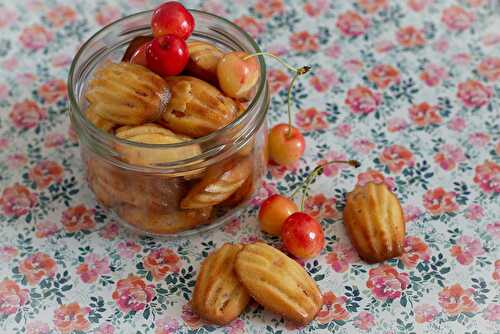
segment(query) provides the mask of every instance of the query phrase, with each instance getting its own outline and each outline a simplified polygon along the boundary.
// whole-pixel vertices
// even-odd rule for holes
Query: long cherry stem
[[[290,138],[292,134],[292,114],[291,109],[292,99],[291,95],[294,84],[298,76],[306,74],[312,68],[308,66],[299,67],[301,68],[296,68],[290,65],[279,57],[271,53],[267,52],[258,52],[256,53],[250,54],[242,58],[242,60],[246,60],[252,57],[257,56],[268,56],[278,61],[289,70],[295,73],[291,81],[288,89],[287,100],[288,110],[287,108],[288,114],[288,126],[287,137]]]
[[[293,198],[301,190],[302,194],[300,210],[304,212],[304,208],[306,196],[308,194],[310,185],[313,181],[323,170],[326,166],[337,163],[346,164],[356,168],[360,167],[360,162],[356,160],[332,160],[317,166],[313,170],[306,178],[301,186],[297,187],[293,192],[290,197]]]

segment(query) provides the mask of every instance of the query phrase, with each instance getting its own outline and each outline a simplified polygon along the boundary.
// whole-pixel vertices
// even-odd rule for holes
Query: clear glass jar
[[[266,136],[267,132],[266,115],[269,104],[269,96],[264,59],[259,56],[260,76],[253,99],[248,103],[246,111],[230,124],[206,136],[182,143],[158,145],[137,143],[118,138],[95,127],[84,115],[87,104],[84,97],[87,83],[98,66],[109,60],[119,62],[130,41],[137,36],[151,35],[150,22],[152,11],[146,11],[123,18],[105,27],[89,39],[81,48],[72,62],[68,80],[71,122],[78,136],[88,183],[99,203],[115,212],[122,223],[144,234],[168,236],[183,236],[218,227],[235,217],[241,209],[245,207],[254,190],[258,188],[267,166],[267,153]],[[210,42],[224,51],[241,50],[252,53],[261,51],[253,39],[237,26],[221,17],[201,11],[191,10],[197,25],[190,39]],[[157,157],[178,150],[189,150],[195,148],[199,154],[184,160],[163,162],[155,158],[147,164],[135,164],[125,157],[127,152],[147,157]],[[210,185],[209,193],[201,194],[205,200],[200,207],[185,209],[181,208],[182,199],[202,182]],[[240,173],[240,179],[232,177],[234,173]],[[242,179],[246,174],[250,175],[241,183]]]

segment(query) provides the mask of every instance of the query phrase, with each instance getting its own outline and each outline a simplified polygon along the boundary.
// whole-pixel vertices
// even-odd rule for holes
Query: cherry
[[[217,67],[217,75],[220,88],[227,96],[238,99],[248,99],[253,88],[256,84],[259,78],[259,65],[255,57],[251,56],[244,52],[240,51],[234,51],[226,54],[219,61]]]
[[[298,129],[290,125],[282,123],[274,126],[269,133],[268,141],[269,153],[271,160],[280,165],[291,165],[295,162],[300,159],[304,152],[305,148],[305,139]]]
[[[181,73],[185,67],[189,59],[188,49],[184,40],[174,35],[166,35],[159,37],[155,37],[146,47],[146,55],[148,68],[160,75],[164,77],[177,75]]]
[[[194,19],[190,12],[181,4],[179,2],[171,1],[172,2],[167,2],[157,7],[153,13],[151,21],[151,27],[154,37],[158,37],[166,35],[174,35],[184,40],[186,40],[191,34],[194,29],[195,24]]]
[[[279,236],[284,222],[290,215],[298,211],[297,205],[289,198],[278,194],[274,194],[267,198],[261,205],[258,217],[260,224],[261,230],[275,236]]]
[[[307,214],[302,212],[296,212],[288,217],[283,224],[281,236],[283,243],[288,252],[298,258],[305,259],[311,258],[319,255],[325,244],[324,233],[320,223]]]
[[[148,67],[147,57],[146,55],[146,51],[147,45],[150,43],[146,43],[138,48],[132,55],[130,58],[129,62],[131,63]]]
[[[146,46],[144,45],[148,43],[149,42],[154,38],[151,36],[135,36],[130,42],[122,58],[123,63],[124,62],[129,62],[134,54],[136,54],[140,48]]]

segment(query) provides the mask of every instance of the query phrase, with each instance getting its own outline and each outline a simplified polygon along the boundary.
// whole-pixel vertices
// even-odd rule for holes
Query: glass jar
[[[94,126],[85,116],[86,101],[84,95],[88,81],[92,78],[94,71],[106,61],[119,62],[131,40],[138,36],[151,35],[150,24],[152,11],[146,11],[123,18],[105,27],[89,39],[77,53],[72,63],[68,80],[71,122],[78,136],[88,184],[99,204],[112,210],[124,224],[144,234],[168,236],[187,235],[218,227],[235,217],[245,206],[266,172],[267,160],[266,136],[267,132],[266,115],[269,104],[269,95],[266,77],[266,69],[263,57],[258,57],[260,76],[253,99],[249,101],[245,111],[230,124],[208,135],[185,142],[174,144],[144,144],[121,139]],[[191,10],[196,24],[195,30],[189,40],[209,41],[223,51],[240,50],[250,53],[261,52],[253,39],[237,26],[221,17],[201,11]],[[185,150],[198,153],[186,159],[175,161],[161,159],[162,155],[171,155]],[[187,195],[193,203],[186,205]],[[131,156],[145,159],[130,159]]]

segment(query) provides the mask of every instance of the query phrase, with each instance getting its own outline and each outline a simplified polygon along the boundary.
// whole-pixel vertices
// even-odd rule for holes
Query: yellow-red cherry
[[[296,128],[287,124],[278,124],[271,129],[268,139],[269,155],[272,161],[280,165],[285,165],[283,166],[291,165],[301,158],[305,149],[305,140],[301,132]]]
[[[217,67],[217,76],[220,88],[227,96],[238,99],[247,99],[250,97],[252,90],[258,81],[259,77],[259,65],[255,56],[250,56],[246,53],[241,51],[234,51],[226,54],[219,60]]]
[[[283,224],[281,236],[284,246],[289,253],[298,258],[305,259],[312,258],[320,254],[325,244],[324,233],[320,223],[309,215],[302,212],[296,212],[288,217]]]
[[[289,216],[298,211],[297,205],[289,198],[278,194],[274,194],[267,198],[261,205],[258,217],[261,229],[265,232],[278,237],[281,233],[282,226],[284,222]]]

